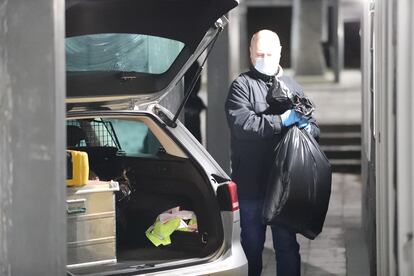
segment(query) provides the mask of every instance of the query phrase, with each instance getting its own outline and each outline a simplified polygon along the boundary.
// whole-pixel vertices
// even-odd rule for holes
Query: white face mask
[[[255,63],[255,69],[261,73],[269,76],[273,76],[277,73],[279,66],[279,65],[276,59],[272,58],[257,57]]]

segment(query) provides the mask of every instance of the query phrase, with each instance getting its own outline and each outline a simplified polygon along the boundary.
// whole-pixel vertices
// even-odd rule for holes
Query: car
[[[184,101],[178,106],[172,103],[183,96],[183,76],[194,62],[207,56],[218,36],[228,22],[224,15],[239,4],[234,0],[66,0],[66,104],[67,150],[87,153],[90,177],[101,183],[112,183],[114,194],[106,201],[97,197],[82,207],[68,209],[68,275],[247,275],[247,261],[240,243],[240,223],[237,195],[237,186],[179,120]],[[152,233],[160,215],[181,210],[194,217],[196,229],[181,231],[173,231],[169,238],[171,242],[158,246],[148,238],[148,230]],[[114,239],[109,240],[98,236],[86,239],[84,235],[93,228],[93,235],[114,231]],[[99,209],[102,204],[106,208],[113,207],[117,215],[111,216],[109,211],[86,215],[86,209]],[[85,204],[88,199],[68,199],[68,203]],[[108,262],[104,256],[108,251],[114,253]],[[76,188],[67,187],[68,191],[80,191]],[[96,220],[95,224],[87,224],[89,220]],[[76,222],[69,223],[76,216]]]

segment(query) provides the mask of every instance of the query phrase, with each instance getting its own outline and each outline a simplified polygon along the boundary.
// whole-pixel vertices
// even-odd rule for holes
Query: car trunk
[[[148,115],[128,115],[130,120],[144,122],[161,144],[161,149],[143,154],[130,154],[119,141],[93,143],[91,138],[102,132],[95,131],[84,143],[70,144],[67,148],[88,152],[90,171],[104,181],[114,180],[119,182],[122,191],[126,186],[132,193],[125,198],[121,192],[116,192],[116,263],[70,268],[69,272],[73,275],[130,273],[134,274],[204,262],[211,260],[222,247],[224,237],[220,209],[209,176],[217,172],[208,172],[199,164],[210,161],[193,158],[191,153],[188,146],[174,138],[173,132],[178,132],[175,123],[164,126],[172,120],[161,112],[164,123],[147,112],[149,106],[157,104],[175,89],[189,67],[200,57],[204,50],[211,48],[227,21],[224,15],[237,5],[237,0],[155,0],[147,1],[125,0],[86,1],[66,0],[66,99],[70,120],[82,120],[72,129],[80,128],[80,134],[96,115],[119,111],[118,119],[123,110],[140,110]],[[145,232],[156,220],[157,216],[169,209],[177,206],[196,213],[198,232],[174,232],[171,236],[172,244],[156,247],[147,239]],[[132,135],[128,141],[135,143],[139,137]],[[68,128],[68,142],[72,142],[71,132]],[[130,131],[125,128],[117,134]],[[89,109],[94,115],[87,115]],[[112,129],[105,125],[103,129]]]
[[[168,148],[163,147],[153,154],[131,156],[112,146],[99,146],[86,143],[82,145],[69,145],[68,148],[88,153],[90,171],[104,181],[114,180],[119,182],[120,186],[128,189],[132,193],[125,197],[122,192],[117,192],[115,199],[116,209],[116,250],[117,264],[95,265],[68,270],[75,275],[79,275],[108,272],[112,273],[116,270],[132,270],[136,273],[150,269],[159,269],[159,265],[170,262],[174,266],[174,261],[191,259],[191,262],[200,261],[216,252],[223,243],[223,226],[217,201],[209,179],[204,171],[194,159],[171,155]],[[158,215],[169,209],[179,206],[185,210],[193,211],[197,218],[198,232],[191,232],[175,231],[171,236],[171,244],[165,246],[161,245],[157,247],[146,237],[145,232],[155,221]],[[150,123],[150,128],[158,140],[172,139],[151,121],[147,119]],[[68,132],[68,141],[73,140],[70,136],[72,132]],[[78,120],[80,126],[84,126],[82,120]]]

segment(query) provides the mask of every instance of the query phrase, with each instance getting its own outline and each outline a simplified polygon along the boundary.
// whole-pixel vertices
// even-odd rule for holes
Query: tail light
[[[227,184],[227,185],[231,200],[232,207],[232,211],[240,210],[239,209],[239,205],[237,191],[237,186],[235,182],[231,181]]]
[[[217,196],[221,211],[234,211],[232,212],[239,210],[239,205],[237,193],[237,186],[235,182],[231,181],[230,181],[225,184],[220,186],[217,190]]]

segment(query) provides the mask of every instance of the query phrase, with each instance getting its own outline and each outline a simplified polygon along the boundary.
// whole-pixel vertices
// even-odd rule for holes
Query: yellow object
[[[180,225],[181,218],[175,218],[163,223],[157,218],[157,219],[154,225],[147,229],[146,234],[147,238],[156,246],[163,245],[167,245],[171,244],[171,241],[170,236]]]
[[[67,162],[68,162],[67,166],[68,170],[67,174],[67,186],[82,186],[87,184],[89,177],[89,168],[88,155],[86,152],[70,150],[67,150],[68,158]]]
[[[171,240],[170,237],[172,233],[176,231],[193,232],[198,232],[197,223],[197,219],[193,211],[183,210],[179,207],[172,208],[164,212],[157,217],[155,223],[148,228],[146,232],[147,238],[156,246],[163,245],[165,246],[171,244]]]

